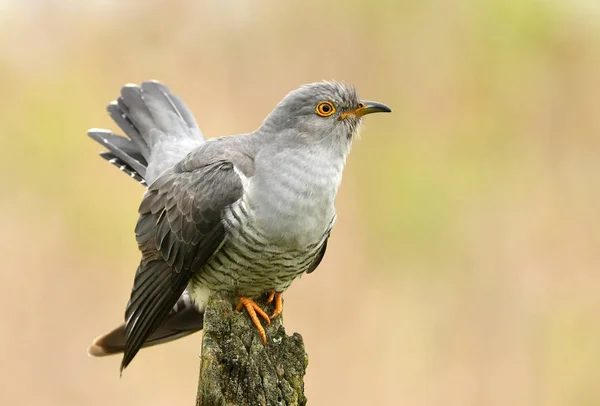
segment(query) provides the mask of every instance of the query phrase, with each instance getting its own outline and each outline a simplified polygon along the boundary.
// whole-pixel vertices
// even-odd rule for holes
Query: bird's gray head
[[[362,116],[377,112],[391,112],[390,108],[380,103],[360,100],[354,87],[340,82],[318,82],[305,85],[287,94],[265,120],[261,128],[267,133],[276,134],[281,137],[290,137],[299,138],[310,143],[337,145],[343,144],[349,146],[351,140],[358,131]]]

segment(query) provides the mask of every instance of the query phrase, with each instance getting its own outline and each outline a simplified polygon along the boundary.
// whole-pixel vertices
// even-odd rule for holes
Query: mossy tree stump
[[[282,314],[274,319],[269,326],[263,321],[267,337],[267,345],[263,344],[261,337],[245,311],[236,312],[231,298],[215,294],[210,297],[205,312],[203,341],[200,358],[201,362],[196,406],[231,405],[265,406],[276,405],[306,405],[303,380],[308,362],[308,358],[301,335],[297,333],[287,337],[284,327]],[[265,307],[264,300],[256,302],[270,314],[274,310],[272,305]]]

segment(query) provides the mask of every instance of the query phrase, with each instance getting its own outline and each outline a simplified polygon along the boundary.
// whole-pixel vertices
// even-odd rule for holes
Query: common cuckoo
[[[192,114],[182,100],[157,81],[147,81],[140,86],[128,84],[122,88],[120,97],[106,108],[127,138],[106,130],[90,129],[88,135],[109,150],[100,155],[147,188],[141,203],[135,232],[141,255],[123,325],[96,339],[89,349],[90,355],[99,356],[123,352],[121,371],[128,365],[141,348],[176,339],[202,329],[204,308],[211,291],[223,291],[238,299],[238,310],[245,308],[266,345],[266,336],[259,317],[268,322],[282,311],[281,295],[300,274],[313,272],[324,257],[328,239],[336,218],[334,202],[341,180],[346,158],[364,116],[375,112],[391,112],[390,108],[380,103],[360,100],[354,88],[344,83],[322,82],[305,85],[287,94],[255,132],[205,140]],[[252,299],[268,292],[270,301],[275,300],[275,313],[269,316]]]

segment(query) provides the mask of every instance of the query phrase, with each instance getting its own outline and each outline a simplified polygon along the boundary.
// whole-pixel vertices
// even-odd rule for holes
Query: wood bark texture
[[[308,361],[302,337],[297,332],[288,337],[283,326],[283,318],[281,314],[268,325],[261,319],[267,335],[266,346],[245,310],[236,312],[230,298],[214,294],[209,299],[205,313],[200,372],[196,406],[239,406],[305,405],[307,400],[304,394],[304,384],[303,380]],[[273,304],[266,306],[264,301],[256,301],[269,315],[273,310]]]

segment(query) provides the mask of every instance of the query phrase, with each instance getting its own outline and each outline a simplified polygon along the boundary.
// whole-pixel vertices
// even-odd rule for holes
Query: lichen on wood
[[[268,325],[263,321],[267,337],[266,346],[245,311],[236,312],[230,298],[215,294],[209,298],[205,313],[200,372],[196,406],[223,406],[236,405],[259,406],[282,405],[305,405],[307,400],[304,394],[304,384],[303,380],[308,362],[308,358],[301,335],[297,333],[287,337],[283,324],[283,318],[281,314]],[[273,309],[271,304],[265,308],[269,314]],[[265,301],[256,301],[264,309]]]

